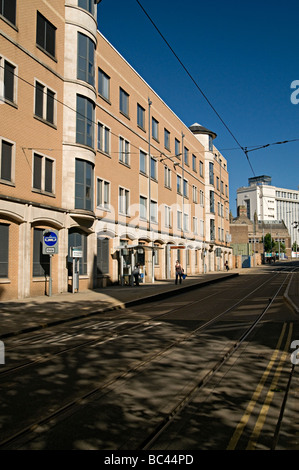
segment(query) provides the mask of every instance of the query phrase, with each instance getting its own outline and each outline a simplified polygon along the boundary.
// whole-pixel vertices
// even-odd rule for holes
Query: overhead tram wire
[[[159,29],[154,22],[150,16],[141,4],[139,0],[136,1],[145,14],[159,34],[168,47],[176,58],[187,74],[204,98],[215,113],[224,126],[235,141],[240,149],[244,152],[252,171],[255,177],[255,174],[246,150],[239,142],[212,104],[191,74],[181,60],[171,46]]]

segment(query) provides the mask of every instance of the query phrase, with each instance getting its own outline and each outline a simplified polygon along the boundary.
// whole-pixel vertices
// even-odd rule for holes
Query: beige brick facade
[[[49,294],[49,256],[41,253],[43,230],[58,230],[59,253],[52,256],[52,293],[63,292],[72,288],[70,246],[82,247],[79,290],[129,280],[133,264],[140,262],[143,282],[173,277],[175,260],[179,257],[187,274],[194,274],[223,269],[226,259],[230,262],[231,250],[228,243],[229,223],[228,173],[226,161],[213,144],[214,133],[197,124],[187,127],[102,35],[97,29],[96,8],[93,3],[76,0],[31,1],[19,0],[12,3],[12,12],[15,4],[15,18],[5,16],[4,10],[0,12],[0,99],[0,228],[4,242],[0,260],[0,299]]]

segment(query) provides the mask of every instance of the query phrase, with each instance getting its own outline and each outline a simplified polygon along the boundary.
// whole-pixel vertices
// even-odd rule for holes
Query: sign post
[[[49,255],[50,260],[49,273],[49,296],[53,295],[52,294],[52,257],[53,255],[58,253],[58,232],[55,230],[50,229],[52,230],[44,230],[43,233],[43,242],[42,253],[45,255]]]
[[[80,268],[79,270],[80,264],[80,260],[83,256],[83,252],[81,247],[71,247],[70,250],[70,256],[72,259],[72,293],[78,292],[79,290],[79,280]]]

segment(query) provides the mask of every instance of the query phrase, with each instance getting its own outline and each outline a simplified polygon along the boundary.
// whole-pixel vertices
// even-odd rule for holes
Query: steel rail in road
[[[0,442],[0,448],[10,448],[15,444],[30,440],[34,434],[35,430],[45,424],[51,425],[53,419],[69,413],[73,414],[80,407],[89,400],[97,398],[109,392],[108,388],[116,385],[118,381],[123,380],[127,377],[131,378],[133,373],[138,374],[148,365],[156,359],[167,353],[172,349],[200,332],[205,330],[220,319],[240,305],[245,300],[274,279],[279,274],[275,274],[239,300],[232,306],[219,314],[211,320],[196,328],[187,334],[182,335],[166,347],[156,352],[145,359],[113,377],[105,383],[100,385],[63,405],[59,407],[54,411],[19,430],[14,434],[7,437]],[[238,349],[252,331],[268,310],[288,279],[290,273],[287,273],[287,277],[276,292],[274,296],[253,323],[229,349],[221,358],[213,368],[194,386],[189,390],[179,402],[175,404],[167,417],[162,419],[159,424],[141,444],[140,449],[148,449],[166,428],[171,421],[203,386],[204,386]],[[132,327],[126,328],[116,335],[111,336],[103,340],[104,342],[109,341],[118,337],[126,331],[145,325],[149,320],[142,320]],[[151,322],[162,317],[177,309],[177,308],[156,316],[150,319]],[[201,299],[188,303],[193,305],[205,299]],[[97,339],[93,341],[96,345],[102,342]],[[83,345],[67,349],[69,350],[76,348],[85,346]],[[205,298],[218,294],[215,293]],[[68,351],[66,350],[58,354]]]

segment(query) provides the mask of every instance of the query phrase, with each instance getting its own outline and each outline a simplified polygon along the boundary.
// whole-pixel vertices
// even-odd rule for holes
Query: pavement
[[[259,272],[262,267],[239,270],[235,269],[228,272],[218,272],[195,276],[188,276],[181,284],[175,285],[174,280],[157,280],[151,284],[140,284],[140,286],[114,286],[98,289],[81,291],[74,293],[63,293],[46,296],[34,297],[0,302],[0,340],[9,337],[86,317],[119,309],[127,308],[144,303],[161,300],[180,293],[214,283],[224,282],[238,275]],[[294,310],[299,314],[298,283],[293,280],[289,285],[285,297]]]

